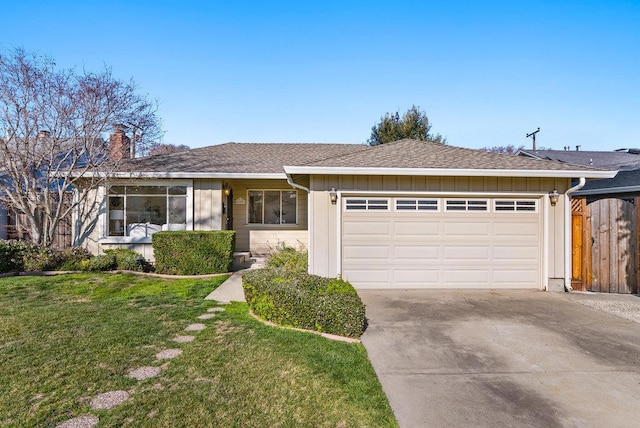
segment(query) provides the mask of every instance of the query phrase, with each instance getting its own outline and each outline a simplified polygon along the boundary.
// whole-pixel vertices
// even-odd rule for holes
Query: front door
[[[234,190],[230,189],[229,195],[226,196],[225,204],[226,206],[226,227],[225,225],[226,230],[233,230],[233,191]]]

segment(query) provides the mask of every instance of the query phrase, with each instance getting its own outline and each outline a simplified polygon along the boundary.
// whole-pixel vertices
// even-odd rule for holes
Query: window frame
[[[441,212],[441,198],[427,198],[421,197],[417,198],[401,197],[399,198],[395,198],[393,206],[395,212],[409,213],[420,213],[429,212],[434,213]],[[398,201],[409,202],[415,202],[411,209],[398,208]],[[435,202],[435,205],[431,204],[426,204],[422,207],[430,207],[426,209],[421,209],[420,202]],[[410,206],[409,204],[404,206]]]
[[[457,213],[489,213],[491,206],[489,202],[489,198],[445,198],[443,202],[444,207],[444,212]],[[469,209],[469,202],[484,202],[484,209]],[[452,209],[449,205],[449,201],[456,202],[464,202],[464,209]],[[471,204],[472,207],[476,206],[479,207],[483,205],[479,205]]]
[[[538,213],[538,209],[539,205],[537,199],[511,198],[494,198],[492,204],[493,212],[496,213],[517,214],[515,213],[525,214],[530,213],[528,214]],[[513,202],[513,209],[498,209],[497,204],[500,202]],[[518,205],[521,204],[529,204],[533,202],[533,209],[525,209],[531,207],[530,205]]]
[[[344,197],[343,212],[390,212],[392,204],[389,197]],[[364,201],[356,206],[364,206],[364,208],[356,208],[350,207],[350,203],[356,201]],[[370,203],[370,201],[383,201],[386,205],[385,209],[381,209],[375,208],[382,206],[382,204],[374,203]]]
[[[114,195],[110,194],[109,189],[116,186],[143,187],[148,187],[159,186],[167,188],[164,195],[154,195],[157,196],[164,196],[168,205],[170,196],[183,196],[181,195],[170,195],[168,191],[169,187],[174,187],[181,186],[186,187],[186,195],[184,195],[186,202],[186,221],[185,230],[193,230],[193,180],[181,179],[176,179],[172,180],[154,180],[134,181],[130,180],[122,181],[114,181],[99,187],[98,191],[104,208],[99,216],[100,237],[99,242],[103,244],[142,243],[151,243],[151,235],[143,237],[133,237],[122,235],[116,235],[110,236],[109,223],[110,219],[109,212],[109,198],[120,196],[124,197],[124,209],[126,218],[126,195]],[[124,229],[126,234],[126,223]],[[167,217],[170,212],[167,211]]]
[[[299,193],[297,189],[291,188],[263,189],[265,188],[248,188],[246,191],[246,211],[245,213],[246,217],[245,226],[277,227],[298,226],[299,224]],[[280,223],[265,223],[265,205],[264,201],[265,199],[264,192],[279,192],[280,196],[279,198],[280,204]],[[282,223],[282,196],[283,192],[292,192],[296,194],[295,211],[295,222],[291,223]],[[250,192],[262,192],[262,222],[258,223],[250,222],[250,213],[251,203]]]

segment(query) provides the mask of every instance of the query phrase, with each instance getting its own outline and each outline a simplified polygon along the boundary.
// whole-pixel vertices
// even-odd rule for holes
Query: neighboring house
[[[620,170],[618,174],[612,178],[589,181],[583,187],[572,194],[572,286],[577,290],[624,293],[638,293],[640,289],[640,257],[638,236],[640,200],[640,149],[625,149],[612,152],[597,151],[521,150],[518,155],[538,159],[551,160],[569,164],[594,166],[606,169]]]
[[[82,218],[75,241],[95,252],[114,246],[132,248],[152,259],[151,235],[159,230],[209,230],[232,229],[237,232],[236,250],[263,253],[283,242],[293,246],[301,244],[309,249],[309,273],[330,277],[341,276],[359,288],[506,288],[561,289],[570,282],[569,199],[572,179],[611,178],[617,172],[473,150],[412,140],[404,140],[377,146],[341,144],[257,144],[229,143],[172,154],[122,160],[111,184],[96,191],[100,209]]]

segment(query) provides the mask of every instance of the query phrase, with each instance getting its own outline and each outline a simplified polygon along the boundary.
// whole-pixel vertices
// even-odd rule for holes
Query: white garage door
[[[342,276],[358,288],[542,288],[542,226],[540,200],[534,199],[487,198],[481,199],[445,198],[373,197],[346,197],[342,203]]]

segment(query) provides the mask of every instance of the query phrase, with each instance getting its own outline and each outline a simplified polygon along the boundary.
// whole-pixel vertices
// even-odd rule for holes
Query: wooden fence
[[[587,205],[585,199],[573,199],[572,204],[572,285],[575,289],[614,293],[639,293],[639,269],[638,226],[638,203],[640,199],[628,200],[609,198],[595,201]]]

